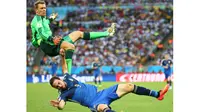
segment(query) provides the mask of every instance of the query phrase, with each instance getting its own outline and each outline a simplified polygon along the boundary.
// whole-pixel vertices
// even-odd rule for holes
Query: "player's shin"
[[[168,84],[171,82],[167,81],[167,85]]]
[[[172,86],[172,81],[170,80],[168,80],[167,83],[168,84],[171,86]]]
[[[168,79],[167,84],[169,84],[170,88],[168,89],[172,89],[172,82],[173,81],[169,80]]]
[[[133,89],[132,93],[134,93],[138,95],[142,95],[155,97],[155,98],[159,97],[159,92],[152,90],[148,89],[144,87],[134,85],[134,89]]]
[[[171,87],[172,85],[172,81],[170,79],[169,84]]]
[[[70,49],[68,50],[66,50],[65,53],[65,59],[67,66],[69,75],[70,74],[71,75],[72,62],[72,58],[74,50]]]
[[[97,84],[96,78],[95,80],[94,78],[94,83]]]
[[[99,79],[98,83],[99,81],[99,85],[101,85],[101,80]]]
[[[104,32],[91,32],[87,33],[89,32],[84,32],[83,39],[86,40],[91,40],[101,38],[106,37],[110,34],[106,31]]]

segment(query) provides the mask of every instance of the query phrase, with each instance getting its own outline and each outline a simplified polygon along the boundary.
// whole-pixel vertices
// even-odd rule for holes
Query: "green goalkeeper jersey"
[[[52,37],[52,32],[49,26],[50,22],[50,20],[45,17],[40,16],[36,15],[35,15],[31,23],[32,35],[32,42],[33,46],[38,47],[40,46],[40,42],[43,41],[51,45],[54,45]]]

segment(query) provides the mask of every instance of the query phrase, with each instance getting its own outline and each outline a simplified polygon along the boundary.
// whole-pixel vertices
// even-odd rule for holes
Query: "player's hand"
[[[64,57],[65,55],[65,50],[64,49],[60,49],[60,55]]]
[[[52,13],[49,18],[55,20],[58,15],[58,13]]]
[[[56,45],[58,45],[60,42],[62,38],[61,36],[55,36],[53,39],[53,43]]]
[[[53,107],[58,107],[59,103],[59,101],[55,100],[51,100],[50,103]]]

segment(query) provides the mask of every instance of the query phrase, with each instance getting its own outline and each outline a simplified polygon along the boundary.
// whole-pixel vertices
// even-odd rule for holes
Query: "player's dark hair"
[[[34,8],[37,9],[38,8],[38,4],[45,4],[45,1],[41,0],[37,0],[34,4]]]
[[[49,82],[52,87],[53,87],[53,83],[55,79],[61,80],[60,79],[60,78],[56,76],[53,76],[50,80]]]

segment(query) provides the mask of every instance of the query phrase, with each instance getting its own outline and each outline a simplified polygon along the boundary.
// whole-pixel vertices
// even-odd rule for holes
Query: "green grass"
[[[120,112],[173,112],[173,90],[169,90],[169,91],[166,95],[164,100],[160,101],[154,98],[145,96],[139,96],[131,93],[112,103],[111,106],[115,111]],[[27,87],[27,112],[62,112],[51,106],[50,105],[49,101],[53,99],[56,99],[58,96],[57,90],[54,89],[47,83],[29,84],[28,82]],[[64,112],[90,112],[90,111],[87,107],[83,107],[78,104],[69,102],[67,102],[63,111]],[[162,82],[163,83],[151,83],[153,82],[146,83],[142,82],[144,83],[134,83],[134,84],[146,87],[152,89],[158,90],[164,87],[166,83]],[[98,89],[103,89],[113,85],[117,83],[114,82],[103,82],[103,86]]]

